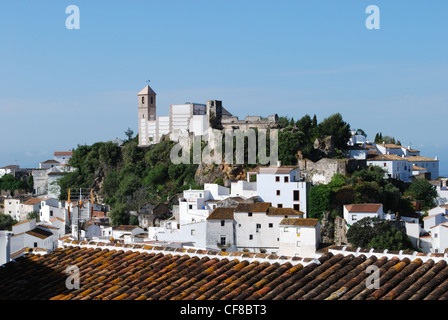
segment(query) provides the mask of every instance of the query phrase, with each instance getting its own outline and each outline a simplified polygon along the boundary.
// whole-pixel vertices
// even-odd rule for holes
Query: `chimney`
[[[10,239],[12,232],[8,231],[0,231],[0,266],[6,263],[10,262]]]

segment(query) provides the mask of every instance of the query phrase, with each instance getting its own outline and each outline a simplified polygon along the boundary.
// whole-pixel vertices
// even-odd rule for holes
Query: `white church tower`
[[[147,146],[153,143],[156,139],[157,134],[156,117],[156,94],[148,84],[146,87],[141,90],[138,94],[138,114],[139,122],[138,126],[139,134],[139,146]]]

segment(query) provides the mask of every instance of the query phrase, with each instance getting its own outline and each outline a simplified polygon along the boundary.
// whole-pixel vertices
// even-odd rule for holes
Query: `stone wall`
[[[348,159],[338,159],[324,158],[316,162],[314,162],[308,159],[304,159],[297,161],[300,168],[300,173],[301,177],[305,179],[305,181],[310,182],[315,185],[318,184],[328,184],[331,180],[334,174],[341,174],[345,175],[359,169],[366,167],[366,160]]]

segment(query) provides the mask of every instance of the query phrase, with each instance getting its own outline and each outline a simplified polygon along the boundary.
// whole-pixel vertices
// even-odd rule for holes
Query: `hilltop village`
[[[439,159],[426,157],[416,150],[393,139],[379,135],[371,142],[361,129],[352,130],[336,116],[327,118],[347,126],[344,133],[317,134],[319,126],[310,116],[299,121],[276,115],[236,117],[218,100],[197,103],[171,104],[168,116],[157,116],[156,93],[149,85],[138,92],[138,134],[134,137],[131,129],[126,133],[128,139],[117,139],[68,151],[55,151],[53,159],[46,159],[36,168],[22,168],[16,164],[0,168],[2,206],[0,210],[5,222],[0,237],[0,279],[10,278],[9,282],[0,281],[0,298],[39,296],[45,299],[156,298],[203,299],[215,298],[260,299],[337,299],[386,297],[391,291],[378,292],[365,286],[356,292],[349,290],[364,283],[359,278],[343,291],[343,278],[351,270],[364,270],[370,264],[383,268],[381,275],[395,280],[388,270],[398,264],[410,274],[423,264],[446,271],[446,254],[448,247],[448,200],[447,179],[439,176]],[[207,165],[169,164],[169,154],[174,144],[209,134],[211,129],[221,131],[276,130],[280,133],[279,156],[275,163],[233,165],[224,163]],[[145,273],[136,260],[151,269],[154,261],[167,261],[176,271],[191,265],[202,271],[213,265],[216,270],[248,270],[265,269],[264,278],[254,277],[252,292],[225,290],[224,279],[233,276],[222,271],[219,282],[213,275],[217,290],[206,289],[198,277],[187,286],[170,291],[165,287],[182,279],[175,276],[166,283],[159,279],[166,270],[158,269],[146,280],[148,287],[128,281],[114,289],[95,287],[106,275],[95,269],[109,261],[117,266],[125,260],[127,272]],[[30,260],[46,265],[60,261],[59,272],[74,260],[87,262],[77,264],[80,270],[90,270],[81,281],[81,288],[74,291],[67,288],[15,292],[13,280],[18,274],[13,265],[21,265],[24,273]],[[313,289],[305,289],[315,278],[307,278],[310,273],[321,274],[338,263],[345,271],[331,279],[336,288],[314,282]],[[448,291],[435,286],[426,293],[438,298]],[[409,292],[402,288],[403,300],[412,297],[419,291]],[[261,280],[277,284],[263,287]],[[284,282],[298,276],[295,282]],[[92,278],[88,287],[85,278]]]

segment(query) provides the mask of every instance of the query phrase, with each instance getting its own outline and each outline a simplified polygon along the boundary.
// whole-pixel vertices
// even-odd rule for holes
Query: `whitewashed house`
[[[430,174],[430,179],[432,180],[436,180],[439,176],[439,161],[437,157],[433,158],[431,158],[420,156],[410,156],[406,158],[408,159],[410,165],[413,166],[426,169]]]
[[[256,174],[257,191],[260,201],[271,203],[273,207],[284,208],[291,208],[297,211],[300,211],[307,215],[307,195],[310,187],[310,183],[303,181],[300,177],[300,168],[297,166],[283,166],[279,162],[277,166],[263,167],[259,167],[254,171]]]
[[[0,178],[7,174],[11,174],[11,175],[15,176],[15,172],[20,169],[20,166],[18,165],[7,165],[9,166],[0,167]]]
[[[425,231],[429,232],[432,227],[448,221],[448,211],[446,207],[442,206],[438,206],[427,211],[428,215],[427,216],[423,218],[423,227]]]
[[[178,229],[172,229],[168,227],[161,230],[159,228],[158,232],[154,234],[153,240],[174,243],[181,243],[183,247],[183,245],[187,244],[196,248],[204,249],[206,248],[207,224],[207,220],[203,220],[184,224]]]
[[[280,208],[272,207],[270,202],[258,202],[254,203],[241,203],[234,209],[235,231],[235,237],[236,249],[240,251],[247,250],[254,252],[259,252],[276,253],[280,245],[280,222],[285,218],[303,218],[304,213],[290,208]]]
[[[39,169],[50,169],[59,165],[61,165],[61,163],[55,160],[47,160],[43,162],[40,162],[39,165]]]
[[[356,222],[368,217],[375,218],[379,218],[384,219],[385,215],[383,211],[383,205],[379,203],[375,204],[369,203],[364,204],[351,204],[343,206],[343,216],[345,220],[349,226]]]
[[[116,227],[112,228],[112,237],[116,240],[122,240],[125,244],[133,242],[133,238],[138,235],[139,235],[146,232],[141,228],[137,226],[133,225],[123,225]]]
[[[407,158],[393,154],[379,154],[371,157],[368,157],[367,161],[367,165],[371,165],[378,166],[386,170],[385,178],[392,178],[401,180],[405,181],[409,181],[409,178],[412,174],[412,168]]]
[[[218,207],[211,213],[207,219],[206,242],[206,247],[212,249],[217,249],[225,251],[236,251],[236,243],[235,224],[234,215],[235,207]]]
[[[11,254],[14,254],[25,248],[40,248],[49,251],[53,250],[55,248],[57,241],[57,234],[54,234],[52,230],[48,228],[44,225],[37,225],[36,219],[31,219],[20,222],[17,224],[12,226],[11,249]]]
[[[5,198],[4,203],[4,214],[10,215],[14,220],[19,221],[20,221],[20,206],[21,200],[19,199],[9,198]]]
[[[73,154],[73,152],[71,151],[57,151],[55,152],[54,153],[54,160],[58,162],[62,165],[64,164],[68,164],[69,161]]]
[[[38,198],[30,198],[20,204],[20,219],[18,220],[26,220],[29,213],[30,213],[34,212],[39,213],[41,207],[41,203],[42,199]]]
[[[317,250],[321,241],[321,226],[318,219],[302,218],[284,218],[280,223],[280,243],[278,255],[308,257],[315,257],[316,250]]]
[[[40,220],[43,221],[50,221],[55,218],[59,218],[65,220],[67,219],[67,211],[65,207],[65,203],[58,200],[54,198],[46,198],[41,200],[41,207],[39,212]]]
[[[223,187],[217,184],[204,184],[204,190],[184,190],[182,199],[179,199],[179,221],[180,225],[206,220],[212,210],[216,208],[217,205],[215,200],[222,200],[230,196],[230,192],[229,188]]]

